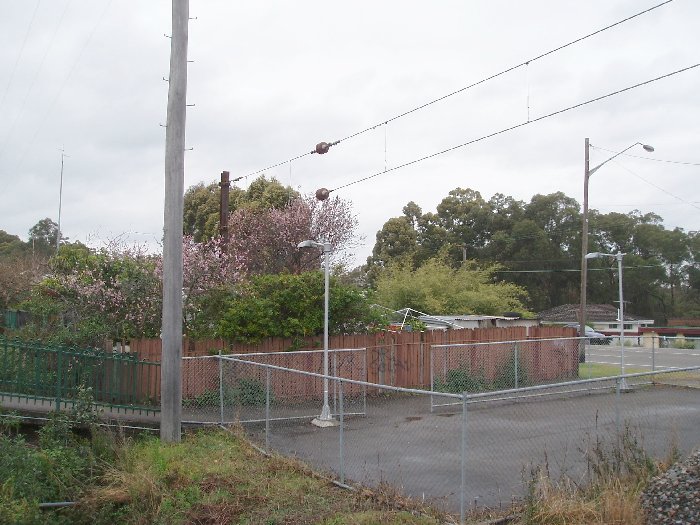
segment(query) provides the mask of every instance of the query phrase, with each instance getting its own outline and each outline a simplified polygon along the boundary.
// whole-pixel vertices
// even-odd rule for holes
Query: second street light
[[[629,387],[624,376],[625,370],[625,346],[624,323],[624,309],[623,286],[622,262],[624,254],[620,252],[614,254],[610,254],[598,252],[593,252],[585,255],[586,260],[595,258],[610,257],[616,259],[618,267],[618,284],[619,306],[619,317],[621,356],[621,364],[620,375],[622,376],[620,382],[620,390],[629,390]]]
[[[588,235],[588,195],[589,179],[591,175],[604,165],[639,144],[646,151],[653,152],[654,148],[649,145],[637,142],[617,153],[592,169],[589,168],[589,151],[590,147],[589,138],[585,138],[584,190],[583,199],[582,233],[581,267],[580,300],[579,329],[579,334],[581,337],[585,336],[586,318],[586,305],[587,271]],[[585,339],[582,339],[582,350],[580,350],[580,361],[585,361]]]
[[[328,331],[329,319],[329,270],[330,254],[332,250],[332,245],[328,242],[321,242],[310,240],[306,240],[298,243],[298,248],[306,248],[313,247],[321,249],[324,256],[324,339],[323,362],[323,373],[324,377],[323,384],[323,404],[321,414],[311,422],[318,427],[326,427],[335,426],[339,423],[331,416],[329,405],[329,382],[328,377],[329,373],[328,342],[329,335]]]

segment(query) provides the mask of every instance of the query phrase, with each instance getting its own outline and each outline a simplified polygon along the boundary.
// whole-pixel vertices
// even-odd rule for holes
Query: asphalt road
[[[625,367],[634,368],[651,371],[654,365],[656,369],[665,368],[671,369],[700,366],[700,349],[692,349],[686,350],[671,348],[658,348],[654,349],[633,347],[625,347]],[[610,364],[619,364],[621,359],[621,346],[589,345],[586,351],[586,359],[593,363]]]
[[[544,467],[555,478],[566,473],[579,481],[587,473],[596,443],[611,443],[618,428],[627,430],[653,455],[664,457],[673,441],[686,453],[700,443],[700,389],[658,385],[637,388],[619,397],[619,413],[616,409],[616,396],[611,389],[583,395],[542,397],[516,401],[468,405],[466,455],[467,461],[465,499],[469,505],[497,507],[522,496],[536,466]],[[343,469],[347,479],[375,486],[383,481],[400,488],[404,493],[418,499],[425,499],[458,513],[460,502],[461,473],[462,413],[456,410],[429,413],[429,399],[423,396],[373,397],[368,402],[367,417],[347,418],[343,436]],[[339,427],[320,429],[309,424],[308,420],[291,423],[273,422],[271,426],[270,445],[281,453],[298,457],[320,469],[339,474],[341,466]],[[264,442],[263,427],[249,428],[254,438]]]

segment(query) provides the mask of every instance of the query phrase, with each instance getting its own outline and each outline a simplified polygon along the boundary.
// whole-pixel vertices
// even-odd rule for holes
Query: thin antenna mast
[[[62,200],[63,172],[64,172],[64,158],[69,156],[65,154],[63,147],[60,151],[61,151],[61,165],[60,176],[59,197],[58,220],[58,225],[56,237],[56,254],[58,254],[59,249],[60,245],[61,231],[61,222]]]

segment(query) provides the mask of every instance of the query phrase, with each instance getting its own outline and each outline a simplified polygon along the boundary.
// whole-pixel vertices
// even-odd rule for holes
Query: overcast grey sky
[[[657,4],[662,0],[570,0],[354,1],[243,2],[191,0],[189,46],[188,121],[185,186],[216,180],[223,169],[238,177],[311,150],[317,142],[337,140]],[[170,1],[111,0],[5,0],[0,21],[0,228],[25,238],[29,228],[45,216],[57,220],[61,147],[66,149],[61,230],[70,238],[95,245],[121,235],[128,241],[154,243],[161,237],[163,218],[164,131],[169,60]],[[522,122],[539,116],[700,62],[700,1],[676,0],[645,15],[334,147],[327,155],[311,155],[265,173],[304,192],[338,186]],[[640,140],[657,148],[651,155],[638,148],[629,153],[666,160],[700,163],[700,72],[698,68],[337,191],[352,202],[365,240],[356,255],[360,264],[371,251],[376,232],[411,199],[428,212],[455,187],[471,187],[488,199],[497,192],[527,201],[535,194],[562,191],[582,202],[584,137],[597,147],[618,151]],[[659,162],[624,156],[600,169],[591,179],[590,206],[603,212],[639,210],[661,214],[667,227],[697,230],[700,224],[700,167]],[[606,151],[592,150],[592,166],[611,156]]]

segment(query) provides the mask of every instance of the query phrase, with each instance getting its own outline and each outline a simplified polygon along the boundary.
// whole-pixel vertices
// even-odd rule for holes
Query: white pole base
[[[321,428],[325,428],[339,426],[339,422],[333,418],[324,419],[320,417],[312,419],[311,424]]]

